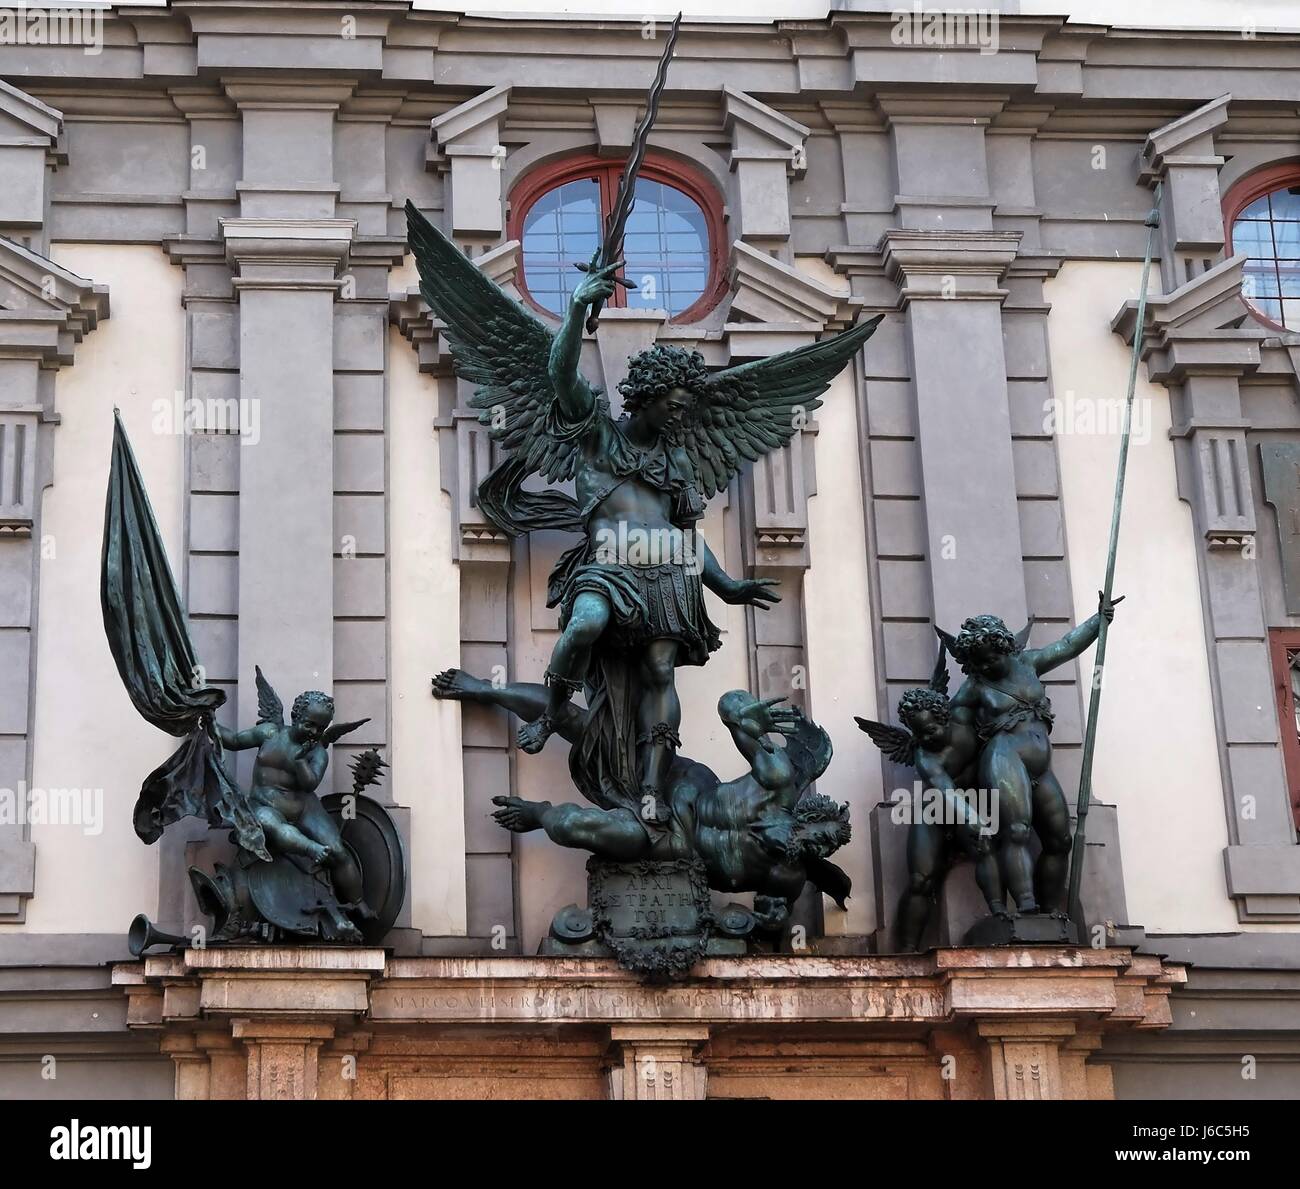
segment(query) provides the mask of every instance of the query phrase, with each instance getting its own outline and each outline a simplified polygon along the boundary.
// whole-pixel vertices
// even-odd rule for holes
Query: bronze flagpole
[[[1143,340],[1149,274],[1160,220],[1159,209],[1162,186],[1157,185],[1152,209],[1145,220],[1148,234],[1138,299],[1120,447],[1101,607],[1111,602],[1131,431],[1132,412]],[[1069,914],[1080,932],[1080,943],[1085,926],[1081,900],[1081,885],[1086,843],[1086,820],[1090,804],[1093,765],[1109,624],[1104,613],[1100,618],[1093,669],[1076,811],[1076,826],[1072,845],[1068,892]]]

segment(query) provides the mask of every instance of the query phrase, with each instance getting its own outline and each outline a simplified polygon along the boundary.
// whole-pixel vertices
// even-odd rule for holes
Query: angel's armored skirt
[[[671,639],[681,644],[676,664],[703,665],[712,651],[720,647],[719,630],[710,619],[705,608],[701,576],[696,566],[671,562],[645,566],[589,561],[573,565],[577,559],[562,558],[552,577],[552,605],[558,602],[561,608],[560,623],[566,625],[578,594],[588,591],[602,595],[611,607],[611,621],[601,641],[604,646],[636,652],[655,640]]]

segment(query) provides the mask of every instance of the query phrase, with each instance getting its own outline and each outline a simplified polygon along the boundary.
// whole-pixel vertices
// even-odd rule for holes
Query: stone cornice
[[[368,1017],[376,1022],[449,1025],[586,1023],[623,1025],[667,1017],[688,1024],[778,1024],[844,1021],[935,1026],[967,1020],[1099,1020],[1107,1027],[1164,1028],[1172,1022],[1167,999],[1173,987],[1186,981],[1185,968],[1122,947],[1098,950],[1063,947],[932,950],[920,956],[796,957],[781,955],[705,959],[683,983],[663,987],[644,983],[607,958],[574,958],[561,963],[543,958],[395,958],[377,949],[266,946],[193,949],[114,966],[112,978],[129,995],[128,1025],[139,1029],[262,1015],[328,1019]],[[780,1002],[780,1010],[754,1012],[756,1002]]]
[[[722,91],[725,133],[733,138],[732,169],[737,157],[778,156],[787,161],[790,172],[801,176],[806,167],[803,151],[810,129],[735,87],[724,85]]]
[[[826,328],[838,329],[850,325],[861,306],[852,296],[847,286],[842,289],[828,287],[811,276],[786,264],[740,240],[732,243],[730,281],[733,295],[728,318],[729,322],[756,322],[777,324],[803,324],[814,334]]]
[[[1213,133],[1226,122],[1231,95],[1225,94],[1150,133],[1143,147],[1140,180],[1149,185],[1166,174],[1171,164],[1200,164],[1220,166],[1225,160],[1213,152]]]
[[[45,146],[52,163],[66,163],[66,154],[60,146],[64,122],[63,113],[0,79],[0,144]],[[19,134],[5,130],[3,125],[5,116],[16,123],[24,130]]]
[[[9,358],[38,358],[43,366],[54,367],[72,363],[74,346],[110,314],[108,288],[75,275],[47,258],[9,240],[0,237],[0,289],[6,307],[0,311],[0,355]]]

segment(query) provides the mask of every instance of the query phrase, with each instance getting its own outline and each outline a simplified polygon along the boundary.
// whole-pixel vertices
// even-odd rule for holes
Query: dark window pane
[[[1250,299],[1278,296],[1277,270],[1273,261],[1249,260],[1243,274],[1243,295]]]
[[[1274,243],[1276,254],[1279,258],[1292,259],[1300,258],[1300,222],[1275,222],[1273,226]]]
[[[1300,220],[1300,187],[1293,187],[1286,189],[1278,190],[1269,195],[1272,212],[1272,217],[1276,220],[1288,220],[1295,221]]]
[[[1244,222],[1239,220],[1234,223],[1232,235],[1232,244],[1234,252],[1259,257],[1272,256],[1272,240],[1270,224],[1266,222]]]

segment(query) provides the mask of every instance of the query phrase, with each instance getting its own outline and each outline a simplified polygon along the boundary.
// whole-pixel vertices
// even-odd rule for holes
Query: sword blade
[[[606,227],[606,233],[595,268],[605,267],[619,259],[627,220],[635,203],[635,184],[646,154],[648,138],[656,117],[660,100],[666,83],[668,67],[674,51],[682,15],[679,11],[673,21],[649,91],[645,110],[635,130],[632,147]],[[589,333],[594,333],[603,302],[595,302],[591,308],[585,326]],[[637,286],[618,277],[618,282],[631,290]]]

